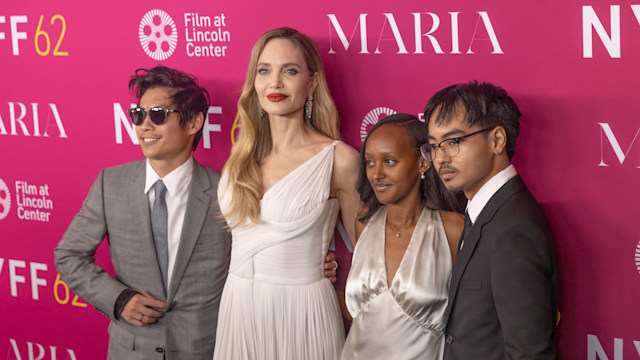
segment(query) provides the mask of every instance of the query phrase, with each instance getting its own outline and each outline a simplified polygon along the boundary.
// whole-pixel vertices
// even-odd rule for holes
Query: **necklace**
[[[389,222],[387,222],[387,223],[394,233],[395,232],[396,232],[395,237],[398,238],[399,238],[402,231],[406,230],[407,227],[408,229],[411,225],[408,226],[403,229],[398,229]]]
[[[387,218],[386,223],[393,232],[395,232],[395,237],[398,238],[400,237],[402,232],[408,229],[411,229],[416,226],[417,222],[419,219],[420,214],[417,214],[417,216],[411,220],[411,222],[404,227],[399,229],[395,226],[394,226]]]

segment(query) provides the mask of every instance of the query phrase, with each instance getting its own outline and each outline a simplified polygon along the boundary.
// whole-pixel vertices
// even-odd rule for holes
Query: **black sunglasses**
[[[146,110],[141,107],[137,107],[129,109],[128,113],[131,120],[134,125],[138,126],[142,124],[148,113],[151,121],[156,125],[161,125],[165,123],[168,113],[173,112],[179,112],[179,110],[175,110],[169,109],[163,106],[154,106]]]

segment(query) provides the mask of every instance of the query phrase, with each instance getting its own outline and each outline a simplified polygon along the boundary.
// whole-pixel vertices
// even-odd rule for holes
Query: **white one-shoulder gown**
[[[323,264],[335,227],[339,206],[337,199],[329,199],[336,141],[291,172],[266,192],[261,202],[261,224],[246,223],[232,230],[232,249],[229,273],[222,295],[218,320],[214,359],[293,359],[338,359],[344,340],[344,329],[334,288],[324,276]],[[229,208],[231,194],[226,185],[227,177],[223,174],[218,192],[222,214],[230,220],[225,212]]]

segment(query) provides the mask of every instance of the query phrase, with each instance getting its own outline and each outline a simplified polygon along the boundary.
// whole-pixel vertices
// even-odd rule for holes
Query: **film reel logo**
[[[635,263],[638,271],[640,274],[640,242],[638,242],[638,244],[636,248],[635,255]]]
[[[172,18],[165,12],[157,8],[146,13],[141,20],[139,27],[139,38],[141,46],[147,55],[153,59],[160,61],[168,59],[174,52],[177,46],[178,36],[177,28]]]
[[[396,111],[390,108],[386,107],[378,107],[373,109],[367,113],[362,121],[360,129],[361,142],[364,142],[369,130],[382,118],[386,116],[393,115],[397,113]]]
[[[0,220],[3,220],[8,214],[10,210],[11,206],[11,198],[8,187],[4,181],[0,178]]]

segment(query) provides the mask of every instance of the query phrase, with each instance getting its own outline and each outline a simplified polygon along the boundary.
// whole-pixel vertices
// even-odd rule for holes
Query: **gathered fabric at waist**
[[[245,286],[259,287],[262,285],[275,287],[271,290],[280,287],[284,289],[291,286],[301,287],[300,286],[312,288],[315,287],[323,287],[327,285],[333,290],[333,286],[329,280],[322,275],[308,276],[300,276],[292,277],[290,276],[282,277],[266,274],[256,274],[252,277],[246,277],[240,274],[229,273],[229,277],[233,278],[234,280],[245,284]]]
[[[240,229],[235,229],[232,233],[233,238],[231,256],[230,273],[243,278],[260,280],[287,285],[311,283],[324,277],[324,258],[332,238],[339,208],[337,201],[331,199],[324,206],[320,206],[311,213],[296,222],[295,226],[286,226],[285,224],[263,223]]]
[[[281,244],[263,249],[252,258],[247,260],[241,265],[233,269],[230,273],[239,277],[267,283],[285,285],[302,285],[314,283],[324,278],[324,273],[322,257],[320,255],[322,251],[322,242],[317,238],[315,244],[302,241],[291,241]],[[309,251],[310,246],[316,248],[314,251]]]

